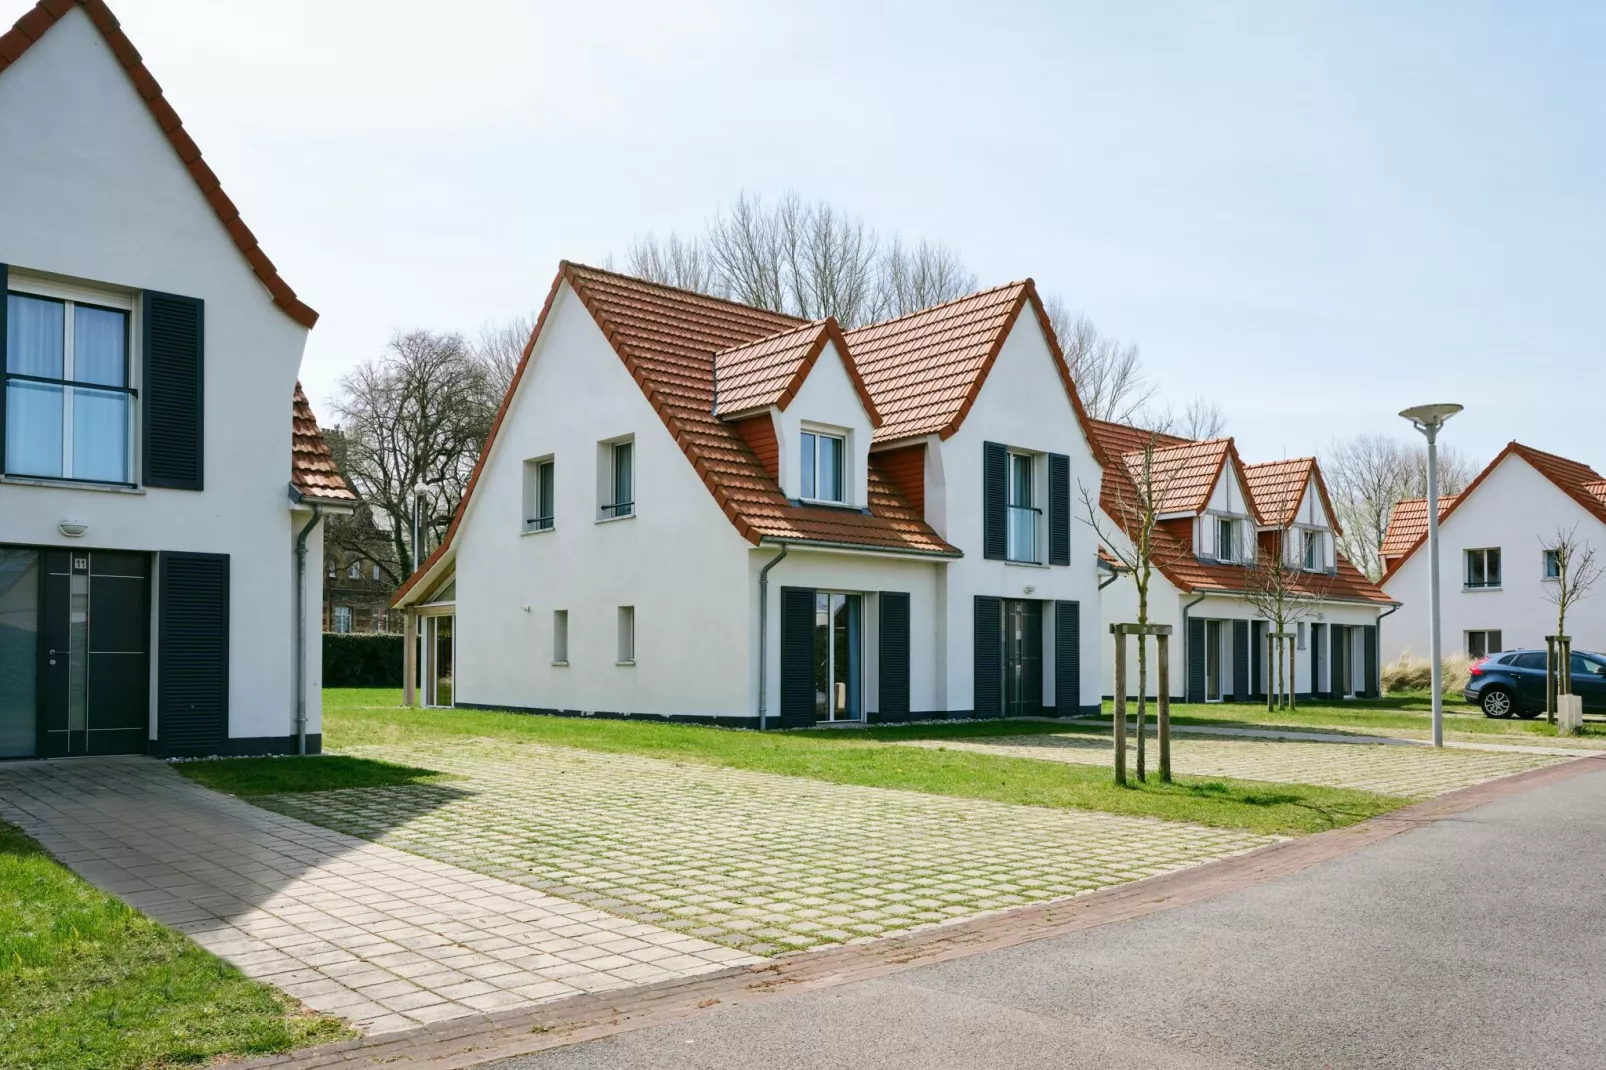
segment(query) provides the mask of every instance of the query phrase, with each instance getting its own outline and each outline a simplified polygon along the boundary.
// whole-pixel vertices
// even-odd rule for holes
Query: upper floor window
[[[114,484],[130,484],[135,391],[130,384],[130,309],[111,306],[119,300],[107,294],[107,304],[7,291],[3,370],[5,415],[4,472],[11,475]]]
[[[801,434],[801,499],[839,503],[845,502],[844,483],[844,463],[845,443],[842,437],[815,432],[806,431]]]
[[[352,608],[345,606],[335,606],[332,612],[332,632],[339,634],[349,634],[352,630]]]
[[[1308,571],[1321,571],[1324,566],[1324,555],[1320,532],[1307,531],[1302,533],[1302,567]]]
[[[1501,550],[1497,547],[1465,550],[1465,585],[1469,588],[1497,588],[1501,586]]]
[[[604,519],[634,515],[634,487],[633,440],[627,439],[603,444],[599,512]]]
[[[1556,580],[1560,578],[1560,563],[1559,556],[1556,550],[1546,549],[1543,553],[1543,579],[1548,580]]]
[[[525,462],[524,513],[524,532],[551,530],[554,526],[555,508],[555,461],[549,457]]]
[[[1040,563],[1038,532],[1041,511],[1035,504],[1035,458],[1030,454],[1010,453],[1007,489],[1007,559],[1015,562]]]
[[[381,566],[377,561],[372,564],[372,579],[374,582],[378,582],[382,579]]]
[[[354,561],[350,563],[348,570],[348,578],[351,580],[361,580],[361,561]]]
[[[1227,518],[1218,518],[1216,522],[1216,556],[1219,561],[1230,562],[1238,560],[1237,547],[1237,525],[1234,520]]]

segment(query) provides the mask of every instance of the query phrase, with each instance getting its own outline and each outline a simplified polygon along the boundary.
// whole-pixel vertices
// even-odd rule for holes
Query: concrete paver
[[[674,931],[758,955],[867,939],[1029,903],[1057,899],[1190,866],[1273,842],[1274,837],[1145,818],[1029,807],[526,743],[452,740],[349,748],[346,753],[437,768],[460,777],[456,781],[394,789],[354,789],[264,798],[256,801],[290,815]],[[674,969],[679,955],[624,945],[595,947],[567,957],[592,969],[647,980],[651,973],[622,961],[630,957]]]
[[[312,1008],[350,1019],[364,1033],[380,1033],[448,1019],[711,971],[758,960],[722,945],[615,915],[514,883],[314,826],[201,788],[154,759],[110,758],[0,764],[0,817],[17,825],[80,875],[191,938],[253,978],[274,984]]]
[[[1284,738],[1203,738],[1174,734],[1172,740],[1173,769],[1182,775],[1311,784],[1370,791],[1411,798],[1425,798],[1531,768],[1567,760],[1559,755],[1513,750],[1434,749],[1378,743],[1296,741]],[[1112,742],[1107,736],[1077,733],[1047,733],[1017,736],[905,741],[901,745],[1092,765],[1108,765],[1112,760]]]

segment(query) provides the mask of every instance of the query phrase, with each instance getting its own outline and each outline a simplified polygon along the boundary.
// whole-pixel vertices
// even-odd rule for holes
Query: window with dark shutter
[[[1205,667],[1206,651],[1206,622],[1202,619],[1191,617],[1188,621],[1187,636],[1187,701],[1191,703],[1201,703],[1205,701],[1206,675]]]
[[[879,596],[878,663],[878,698],[879,714],[882,719],[905,718],[910,712],[910,595],[905,592],[881,592]]]
[[[1003,636],[1001,599],[991,596],[974,596],[974,717],[1003,717],[1002,672]]]
[[[1234,690],[1234,701],[1243,702],[1249,701],[1251,694],[1249,621],[1244,620],[1233,620],[1232,625]]]
[[[214,754],[223,751],[228,737],[230,562],[229,555],[164,552],[159,555],[157,692],[158,734],[161,750],[167,754]]]
[[[144,482],[147,486],[202,491],[204,476],[203,430],[204,420],[204,305],[199,299],[147,291],[143,296],[143,428]]]
[[[983,444],[984,454],[983,519],[984,524],[983,557],[992,560],[1004,560],[1007,554],[1008,532],[1007,516],[1008,512],[1008,451],[1006,446],[998,443],[987,442]]]
[[[1252,700],[1263,700],[1266,696],[1266,643],[1267,621],[1254,621],[1251,625],[1251,681],[1250,696]]]
[[[1080,638],[1080,620],[1079,603],[1074,601],[1056,601],[1055,606],[1054,661],[1055,669],[1055,714],[1062,717],[1076,716],[1081,713]]]
[[[815,670],[815,590],[783,586],[780,603],[780,677],[779,718],[781,728],[812,726],[816,721]]]
[[[1049,498],[1048,502],[1049,546],[1049,565],[1069,565],[1071,554],[1071,510],[1070,461],[1066,455],[1050,454],[1048,460]]]

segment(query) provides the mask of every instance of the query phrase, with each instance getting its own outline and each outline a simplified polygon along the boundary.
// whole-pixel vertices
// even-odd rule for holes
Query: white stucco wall
[[[973,599],[977,594],[1019,599],[1079,601],[1081,608],[1081,706],[1097,704],[1101,679],[1095,668],[1098,650],[1097,536],[1077,519],[1085,514],[1079,489],[1086,485],[1096,497],[1102,474],[1065,391],[1042,328],[1029,307],[1025,308],[1005,341],[971,409],[957,432],[940,444],[945,536],[966,555],[947,566],[946,613],[946,664],[938,695],[941,709],[966,710],[974,708]],[[1070,461],[1071,511],[1071,564],[1067,566],[1032,566],[985,559],[983,551],[983,445],[989,440],[1027,451],[1066,454]],[[1053,704],[1052,613],[1044,612],[1045,669],[1044,704]],[[1038,500],[1047,513],[1046,465],[1039,463]],[[1043,559],[1047,559],[1046,524],[1039,533]]]
[[[0,78],[0,257],[17,272],[41,272],[132,293],[147,288],[205,300],[205,491],[154,490],[130,492],[0,484],[0,543],[144,551],[173,550],[226,553],[231,557],[230,736],[286,736],[293,716],[291,548],[295,523],[287,504],[292,395],[307,332],[272,302],[81,8],[75,7]],[[64,518],[89,524],[86,537],[67,541],[56,529]],[[308,675],[311,731],[318,731],[317,671]],[[314,550],[309,600],[315,610],[322,551]],[[317,665],[317,615],[314,610],[311,648]]]
[[[1606,527],[1515,453],[1510,455],[1446,517],[1440,527],[1441,631],[1445,652],[1465,652],[1468,630],[1500,629],[1504,648],[1543,648],[1545,636],[1556,632],[1556,606],[1545,597],[1554,584],[1543,579],[1543,544],[1555,540],[1557,528],[1577,528],[1577,538],[1594,546],[1598,555],[1606,556]],[[1405,652],[1424,657],[1429,649],[1429,554],[1425,544],[1385,583],[1385,590],[1404,605],[1383,623],[1381,643],[1385,664]],[[1567,626],[1576,650],[1606,650],[1606,590],[1598,589],[1570,610]],[[1498,589],[1466,589],[1464,551],[1497,546],[1502,550],[1502,586]]]

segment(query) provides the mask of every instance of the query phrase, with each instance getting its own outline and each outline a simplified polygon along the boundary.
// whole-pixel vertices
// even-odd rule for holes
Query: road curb
[[[1223,859],[1072,898],[1026,906],[891,937],[784,956],[765,963],[608,993],[573,997],[566,1000],[309,1049],[287,1055],[222,1064],[222,1070],[320,1070],[331,1067],[454,1070],[695,1017],[719,1007],[749,1005],[1050,938],[1192,904],[1295,873],[1407,831],[1502,799],[1606,767],[1606,753],[1537,768],[1458,790],[1344,828],[1276,843]]]

